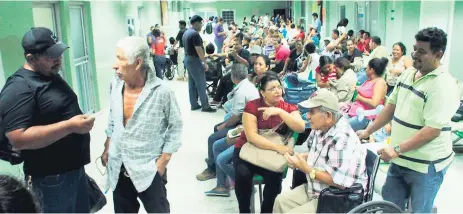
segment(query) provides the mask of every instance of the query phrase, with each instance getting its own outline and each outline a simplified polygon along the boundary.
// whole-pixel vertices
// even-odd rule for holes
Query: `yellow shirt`
[[[415,150],[401,154],[401,156],[420,160],[431,161],[447,158],[443,161],[435,164],[437,171],[440,171],[449,165],[453,159],[453,151],[450,126],[451,118],[458,109],[461,96],[461,90],[456,79],[451,76],[447,70],[441,66],[417,80],[414,80],[417,70],[413,68],[406,69],[398,79],[397,85],[388,100],[388,103],[396,105],[392,123],[391,138],[391,146],[395,146],[411,138],[422,128],[426,126],[442,130],[439,136]],[[428,173],[428,164],[424,164],[398,157],[392,160],[393,163],[422,173]]]

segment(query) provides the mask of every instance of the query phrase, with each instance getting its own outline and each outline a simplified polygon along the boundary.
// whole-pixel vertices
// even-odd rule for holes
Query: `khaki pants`
[[[184,77],[186,73],[186,71],[184,67],[184,61],[185,55],[184,48],[179,48],[178,51],[178,56],[177,60],[178,64],[177,73],[178,77]]]
[[[277,196],[274,205],[273,212],[276,213],[316,213],[318,202],[318,198],[314,198],[313,194],[308,193],[307,189],[312,189],[311,185],[306,183],[306,184],[301,185],[292,190],[284,192]]]

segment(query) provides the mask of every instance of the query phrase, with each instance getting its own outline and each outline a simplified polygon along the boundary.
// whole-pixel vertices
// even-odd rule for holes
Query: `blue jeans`
[[[198,107],[198,96],[199,96],[203,110],[209,108],[209,104],[208,97],[206,93],[206,86],[205,71],[201,61],[199,57],[186,56],[184,61],[189,75],[188,77],[189,79],[188,83],[190,104],[192,108]]]
[[[413,213],[432,213],[433,206],[435,198],[442,183],[448,167],[444,168],[442,171],[436,172],[435,165],[430,163],[428,170],[428,174],[424,174],[392,163],[388,172],[386,181],[382,189],[382,193],[383,199],[391,202],[399,206],[404,211],[406,201],[411,197],[411,206]]]
[[[32,186],[37,195],[40,202],[43,213],[90,213],[89,196],[87,192],[88,182],[83,166],[79,169],[59,174],[40,177],[32,176]]]
[[[232,162],[234,147],[235,146],[227,144],[226,139],[227,138],[222,138],[214,143],[213,148],[214,153],[214,157],[216,161],[216,171],[217,183],[217,187],[226,187],[226,180],[227,176],[229,177],[233,180],[235,180],[235,171]]]
[[[214,39],[214,41],[217,47],[217,53],[220,53],[218,54],[222,53],[222,50],[224,41],[219,41],[218,39]]]
[[[368,124],[369,124],[370,120],[364,117],[363,120],[359,121],[358,118],[358,116],[354,116],[350,118],[349,119],[348,121],[354,131],[362,130],[366,128],[367,128]]]
[[[362,84],[368,79],[366,72],[366,69],[364,68],[362,69],[361,70],[357,72],[357,78],[358,82],[357,83],[361,85]]]
[[[214,126],[214,133],[211,134],[208,138],[208,157],[206,162],[208,167],[207,168],[210,172],[214,172],[216,169],[214,151],[213,147],[215,143],[215,142],[221,139],[226,137],[229,130],[230,130],[236,127],[227,127],[221,130],[217,130],[217,127],[221,125],[226,122],[222,122]]]
[[[158,77],[161,79],[163,79],[163,73],[165,68],[166,62],[166,57],[164,56],[159,55],[155,55],[153,59],[156,75]]]

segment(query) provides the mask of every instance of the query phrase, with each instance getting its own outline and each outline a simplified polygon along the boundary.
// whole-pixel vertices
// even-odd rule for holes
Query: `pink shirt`
[[[373,96],[373,89],[377,81],[368,80],[360,86],[357,90],[359,95],[366,98],[371,99]],[[357,110],[358,108],[362,108],[365,110],[369,110],[373,109],[372,107],[368,106],[361,102],[357,100],[351,106],[349,110],[348,114],[350,117],[357,116]],[[372,115],[374,116],[367,116],[366,118],[370,120],[375,119],[377,115]],[[384,99],[382,99],[380,104],[384,104]]]
[[[289,57],[290,53],[290,49],[287,47],[283,45],[279,45],[281,46],[277,49],[276,50],[275,60],[276,60],[280,61],[285,62],[288,57]]]

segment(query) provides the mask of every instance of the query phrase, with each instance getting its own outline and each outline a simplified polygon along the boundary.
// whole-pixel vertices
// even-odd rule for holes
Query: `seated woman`
[[[367,81],[357,88],[358,95],[355,97],[355,101],[350,107],[348,114],[350,118],[349,123],[355,131],[365,129],[370,121],[376,118],[376,116],[368,116],[362,119],[364,120],[359,120],[357,116],[357,109],[362,108],[365,110],[369,110],[374,109],[379,105],[384,103],[385,95],[386,97],[387,86],[385,81],[382,77],[385,71],[386,66],[388,63],[388,58],[382,58],[380,59],[376,58],[369,61],[366,71],[367,77],[368,77]]]
[[[308,63],[307,58],[307,54],[304,50],[304,48],[302,40],[297,40],[295,43],[295,49],[291,50],[289,57],[286,60],[282,71],[279,76],[282,76],[289,72],[290,73],[299,73],[304,72],[307,67]]]
[[[307,54],[307,58],[306,58],[302,67],[298,73],[288,75],[287,77],[289,82],[296,83],[308,83],[314,80],[309,79],[310,72],[315,71],[318,66],[319,66],[320,56],[319,54],[315,52],[316,48],[314,43],[310,42],[305,45],[305,54]]]
[[[388,88],[387,90],[387,94],[390,94],[393,90],[397,83],[397,80],[401,73],[410,67],[412,67],[413,62],[412,62],[411,58],[406,56],[406,48],[404,44],[400,42],[393,44],[392,55],[393,56],[389,58],[389,62],[386,69],[386,80]]]
[[[319,62],[319,67],[316,68],[316,76],[317,86],[320,88],[330,88],[329,80],[335,80],[337,77],[336,71],[334,70],[334,66],[332,65],[333,61],[331,57],[327,56],[321,56]]]
[[[256,59],[254,63],[254,72],[250,80],[254,85],[257,85],[265,73],[270,70],[270,60],[268,57],[268,56],[263,55],[259,55]]]
[[[351,66],[349,60],[343,57],[334,60],[334,65],[336,69],[337,79],[335,80],[329,80],[330,85],[331,85],[330,89],[338,98],[340,103],[346,102],[350,102],[352,99],[355,91],[355,87],[357,82],[357,76],[353,70],[353,66]]]
[[[274,172],[259,167],[241,159],[239,156],[241,148],[245,143],[250,142],[258,148],[276,151],[281,154],[293,153],[292,148],[286,146],[274,144],[258,133],[259,129],[272,129],[283,121],[283,126],[277,129],[277,133],[286,134],[291,130],[301,133],[305,130],[305,125],[298,110],[297,106],[286,103],[282,98],[283,90],[281,83],[277,75],[272,72],[267,72],[262,78],[259,83],[259,90],[261,98],[248,102],[244,110],[242,119],[244,130],[236,141],[233,157],[233,162],[236,174],[235,187],[235,192],[238,200],[240,213],[250,213],[250,206],[253,187],[253,176],[257,174],[263,177],[265,185],[263,201],[261,205],[261,213],[268,213],[272,212],[274,201],[277,195],[281,192],[282,186],[282,173]]]

